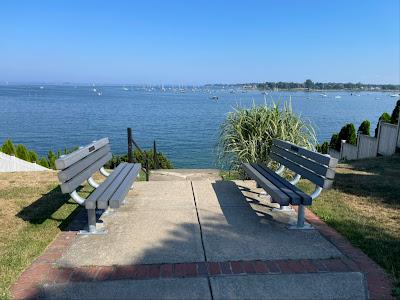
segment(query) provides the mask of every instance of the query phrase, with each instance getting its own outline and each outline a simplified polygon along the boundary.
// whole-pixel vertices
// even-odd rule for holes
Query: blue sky
[[[290,81],[301,82],[308,78],[319,81],[382,83],[400,83],[399,45],[400,9],[398,0],[354,1],[328,0],[222,1],[118,1],[49,0],[35,1],[1,0],[0,5],[0,81],[19,82],[131,83],[166,84],[189,84],[276,81]]]

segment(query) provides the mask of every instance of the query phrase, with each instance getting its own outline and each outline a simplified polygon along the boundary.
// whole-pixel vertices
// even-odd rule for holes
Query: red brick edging
[[[51,243],[42,256],[36,259],[21,275],[11,288],[12,297],[18,299],[35,299],[39,294],[39,285],[47,283],[58,283],[131,279],[139,280],[161,278],[177,278],[211,276],[220,276],[240,274],[279,274],[335,272],[349,272],[356,271],[364,273],[367,279],[368,290],[370,299],[393,299],[391,293],[393,286],[389,277],[381,268],[360,250],[355,247],[336,231],[327,225],[309,210],[305,210],[307,221],[317,228],[317,229],[346,256],[340,258],[311,260],[307,259],[299,260],[261,260],[214,262],[196,262],[169,264],[127,265],[123,266],[94,266],[74,268],[57,267],[55,263],[62,255],[65,250],[72,244],[77,233],[73,231],[59,233],[56,239]]]

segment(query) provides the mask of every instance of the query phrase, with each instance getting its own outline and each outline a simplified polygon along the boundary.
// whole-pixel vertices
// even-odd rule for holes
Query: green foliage
[[[272,142],[272,139],[276,138],[291,142],[310,149],[314,149],[316,145],[316,139],[314,130],[310,124],[292,111],[291,104],[285,103],[282,108],[274,103],[270,105],[266,104],[259,106],[253,105],[253,107],[248,109],[239,107],[228,114],[226,119],[221,125],[218,148],[218,156],[219,162],[223,168],[228,168],[231,170],[240,170],[240,167],[243,162],[262,162],[269,164],[270,161],[268,156]]]
[[[47,168],[51,167],[49,165],[49,163],[46,157],[43,156],[39,162],[39,166],[40,165]]]
[[[39,161],[39,160],[38,156],[36,152],[32,150],[30,150],[29,152],[28,150],[29,156],[29,158],[30,162],[34,162],[38,163]]]
[[[27,149],[24,145],[20,144],[18,144],[15,150],[15,156],[19,158],[26,161],[30,161],[30,157],[29,153]]]
[[[371,125],[369,121],[370,120],[364,120],[361,124],[358,129],[358,132],[365,135],[370,135],[370,129]]]
[[[341,143],[340,138],[339,140],[339,135],[336,133],[332,135],[329,146],[333,149],[337,151],[340,151]]]
[[[356,145],[357,135],[356,137],[356,132],[354,124],[350,123],[349,123],[342,127],[342,128],[339,133],[339,141],[344,140],[346,140],[347,143],[354,145]]]
[[[386,112],[385,112],[379,117],[379,121],[382,121],[387,123],[391,123],[391,116]],[[375,137],[377,137],[378,133],[379,123],[378,121],[376,128],[375,129]]]
[[[396,105],[392,112],[391,119],[391,123],[394,124],[398,124],[399,120],[400,106],[400,98],[398,101],[397,99]]]
[[[49,150],[51,151],[49,151],[47,156],[50,168],[55,169],[55,161],[58,157],[52,152],[54,151]]]
[[[312,80],[308,79],[307,79],[304,84],[304,87],[308,89],[312,89],[314,86],[314,84]]]
[[[317,145],[317,151],[323,154],[328,154],[329,144],[326,140],[325,143],[324,141],[321,145]]]
[[[113,155],[113,157],[105,166],[106,168],[113,169],[118,166],[122,162],[128,162],[128,155]],[[158,168],[163,169],[172,169],[173,167],[172,163],[168,159],[163,153],[157,152],[156,160],[158,161]],[[145,163],[146,159],[145,158],[138,149],[135,149],[133,153],[133,158],[134,162],[138,162],[141,163],[143,168],[145,167]],[[144,150],[145,155],[147,156],[150,169],[156,169],[156,163],[154,160],[154,154],[153,150]]]
[[[12,139],[7,139],[3,144],[1,148],[1,151],[6,154],[11,155],[15,155],[15,148],[11,140]]]

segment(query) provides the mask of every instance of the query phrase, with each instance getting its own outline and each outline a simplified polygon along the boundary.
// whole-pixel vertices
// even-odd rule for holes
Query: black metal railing
[[[136,143],[134,139],[133,140],[132,130],[131,128],[127,128],[128,144],[128,160],[129,164],[134,162],[133,151],[133,146],[137,149],[142,156],[143,157],[144,167],[142,164],[142,169],[145,174],[146,178],[146,181],[149,181],[150,173],[151,166],[150,166],[148,154],[140,148],[140,146]],[[159,167],[159,163],[157,153],[156,142],[154,139],[153,146],[153,169],[158,169]]]

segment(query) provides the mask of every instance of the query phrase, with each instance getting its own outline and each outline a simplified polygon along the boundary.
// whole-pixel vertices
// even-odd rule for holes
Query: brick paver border
[[[17,281],[12,285],[11,290],[12,297],[16,299],[34,299],[38,297],[40,284],[115,280],[128,279],[141,280],[161,278],[177,278],[256,274],[279,274],[341,272],[361,272],[366,276],[369,295],[369,299],[394,299],[391,295],[393,286],[390,278],[385,271],[360,250],[355,247],[335,230],[330,227],[309,210],[306,210],[306,219],[314,226],[345,255],[341,257],[329,259],[275,260],[228,261],[220,262],[196,262],[165,264],[153,264],[110,266],[94,266],[73,268],[57,267],[56,262],[75,239],[76,231],[61,232],[45,251],[43,255],[38,258],[22,273]]]

